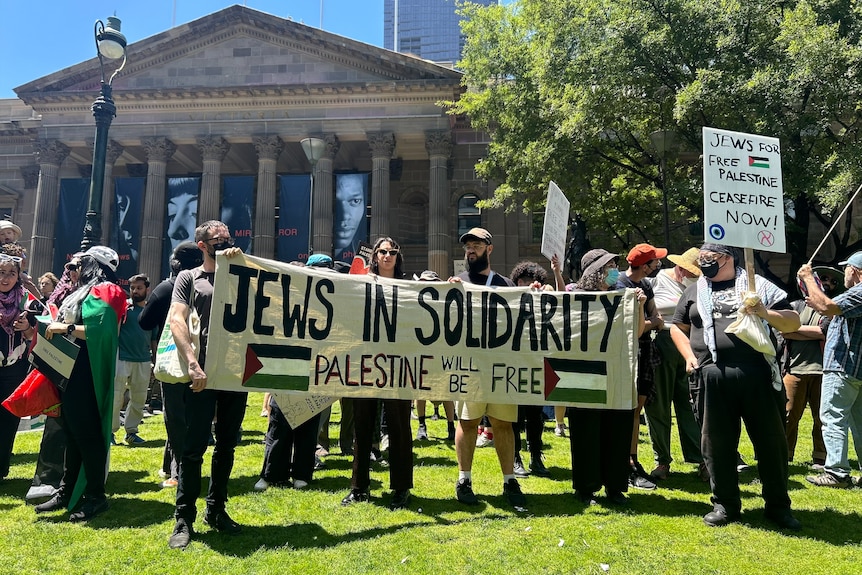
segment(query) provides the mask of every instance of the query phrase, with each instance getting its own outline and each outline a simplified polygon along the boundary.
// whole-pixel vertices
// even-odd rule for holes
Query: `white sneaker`
[[[268,490],[269,484],[264,478],[260,478],[253,486],[254,491],[261,492]]]
[[[567,428],[564,422],[556,425],[554,432],[556,436],[561,437],[566,437],[566,430]]]
[[[480,448],[487,447],[493,447],[494,443],[493,438],[489,438],[483,433],[477,437],[476,447]]]
[[[293,487],[296,489],[303,489],[307,487],[309,483],[303,480],[297,479],[293,481]]]

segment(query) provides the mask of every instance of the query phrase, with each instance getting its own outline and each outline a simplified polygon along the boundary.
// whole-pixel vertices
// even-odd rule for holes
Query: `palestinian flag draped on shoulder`
[[[93,377],[94,388],[101,421],[103,436],[106,448],[110,443],[112,427],[114,381],[118,344],[119,326],[125,317],[126,305],[126,294],[118,285],[108,282],[95,285],[82,303],[82,314],[86,332],[86,344]],[[82,468],[69,508],[76,503],[83,492],[86,482]]]

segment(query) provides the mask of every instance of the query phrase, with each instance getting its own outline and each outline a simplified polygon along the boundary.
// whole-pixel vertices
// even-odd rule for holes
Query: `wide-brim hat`
[[[9,220],[0,220],[0,230],[10,229],[14,232],[16,242],[21,239],[22,231],[20,227]]]
[[[609,262],[618,258],[619,254],[611,253],[603,249],[594,249],[587,252],[582,258],[581,263],[583,271],[582,272],[582,276],[587,276],[595,273],[599,271]]]
[[[811,269],[820,277],[832,277],[836,282],[836,288],[834,292],[830,294],[830,297],[834,297],[846,291],[846,287],[844,283],[844,273],[838,269],[827,266],[818,266]]]
[[[666,258],[674,264],[688,271],[696,276],[701,276],[701,271],[698,265],[698,259],[700,250],[694,247],[687,250],[682,255],[670,254]]]

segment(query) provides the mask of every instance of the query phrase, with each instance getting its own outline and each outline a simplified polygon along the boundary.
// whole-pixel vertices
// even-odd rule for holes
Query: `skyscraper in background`
[[[460,29],[455,0],[384,0],[384,48],[438,62],[455,62],[459,60],[464,43]],[[497,0],[471,0],[475,3],[487,6],[497,4]]]

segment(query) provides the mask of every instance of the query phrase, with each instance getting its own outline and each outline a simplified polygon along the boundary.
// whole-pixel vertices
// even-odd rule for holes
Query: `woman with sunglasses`
[[[15,252],[22,249],[15,244],[5,244],[0,247],[0,397],[5,399],[19,386],[26,376],[29,364],[26,360],[29,340],[33,338],[33,324],[26,310],[27,296],[20,280],[22,257]],[[20,419],[5,409],[0,409],[0,480],[8,475],[14,442]]]
[[[390,488],[394,491],[389,507],[393,510],[406,508],[410,498],[410,490],[413,485],[412,436],[410,425],[411,400],[383,399],[382,404],[389,433]],[[342,505],[368,501],[370,480],[369,467],[375,426],[378,420],[377,415],[378,405],[382,400],[366,398],[357,398],[353,400],[355,424],[355,444],[351,484],[351,491],[342,500]],[[399,279],[403,277],[403,259],[399,245],[392,239],[387,237],[378,239],[373,246],[373,256],[369,273],[385,278]]]
[[[111,435],[113,408],[113,383],[117,353],[119,325],[125,314],[126,300],[124,291],[117,285],[116,270],[119,260],[115,250],[102,246],[93,246],[78,258],[80,287],[66,297],[59,309],[57,320],[46,327],[46,340],[66,336],[80,347],[69,379],[63,379],[55,372],[45,374],[60,384],[62,408],[60,421],[67,438],[63,477],[58,490],[49,501],[34,507],[37,513],[69,508],[71,521],[88,521],[108,509],[105,487],[108,450]]]

